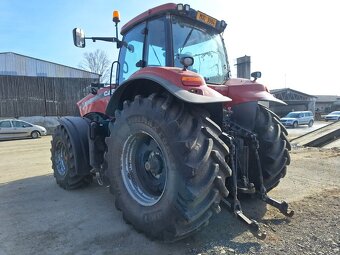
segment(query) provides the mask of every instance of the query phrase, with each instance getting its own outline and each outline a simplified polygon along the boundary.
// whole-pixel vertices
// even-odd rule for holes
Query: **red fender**
[[[110,100],[110,92],[109,87],[105,87],[98,90],[96,95],[92,94],[92,93],[88,95],[76,103],[79,109],[79,111],[81,116],[84,116],[89,113],[95,113],[93,112],[101,113],[105,114],[106,108]],[[112,94],[114,91],[114,89],[112,89]]]
[[[275,102],[286,105],[286,103],[274,97],[269,91],[266,86],[250,80],[246,79],[230,79],[223,85],[208,85],[212,88],[224,95],[232,99],[231,102],[226,103],[226,105],[231,107],[238,104],[243,103],[257,101],[266,101]]]

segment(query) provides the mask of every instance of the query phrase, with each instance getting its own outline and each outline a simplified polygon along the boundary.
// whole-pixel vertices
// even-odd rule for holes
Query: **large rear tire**
[[[70,137],[66,130],[63,126],[59,125],[55,130],[52,138],[51,145],[51,155],[52,167],[54,172],[54,176],[58,185],[63,188],[69,190],[78,188],[86,186],[91,183],[93,178],[92,175],[78,175],[75,168],[75,154],[74,149],[70,141]]]
[[[268,192],[279,184],[281,178],[282,178],[286,175],[287,167],[290,163],[289,151],[291,147],[287,137],[285,128],[280,123],[278,117],[265,107],[261,105],[258,105],[254,132],[257,134],[259,143],[259,153],[263,175],[264,185]],[[258,171],[251,171],[250,174],[251,177],[250,181],[254,183],[257,188],[260,188],[258,176],[254,173]],[[255,156],[253,156],[249,165],[252,166],[256,166]]]
[[[153,94],[146,98],[137,95],[132,102],[125,100],[122,111],[115,112],[116,121],[110,125],[110,137],[106,138],[107,150],[105,157],[111,190],[115,196],[115,205],[123,214],[123,218],[130,223],[139,231],[144,232],[149,238],[169,241],[173,241],[184,238],[207,224],[214,211],[220,211],[219,204],[222,196],[227,196],[228,192],[225,186],[225,179],[231,175],[231,171],[225,160],[229,153],[229,148],[220,140],[221,131],[219,127],[204,115],[204,111],[184,104],[169,95],[159,95]]]

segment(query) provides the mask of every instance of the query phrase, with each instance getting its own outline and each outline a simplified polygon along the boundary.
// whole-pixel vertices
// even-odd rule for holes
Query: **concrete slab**
[[[328,124],[328,125],[303,135],[291,140],[292,145],[302,146],[321,147],[325,144],[327,144],[327,141],[333,139],[340,138],[340,122],[333,122],[335,123]]]

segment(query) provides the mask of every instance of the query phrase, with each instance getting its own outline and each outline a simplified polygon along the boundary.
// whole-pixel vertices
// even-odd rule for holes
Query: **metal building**
[[[90,78],[97,79],[99,78],[99,74],[94,73],[71,67],[31,57],[11,52],[4,52],[0,54],[0,75],[23,76],[51,77],[68,78]]]
[[[93,82],[99,82],[100,75],[98,74],[67,66],[22,55],[10,52],[0,53],[0,117],[44,116],[53,116],[78,115],[79,113],[76,107],[76,102],[88,94],[88,87]]]
[[[272,110],[280,116],[283,116],[292,111],[311,111],[315,114],[315,110],[316,96],[311,95],[295,90],[289,88],[286,88],[282,89],[275,89],[270,91],[272,95],[288,104],[286,105],[279,105],[270,103],[270,109]]]
[[[317,111],[323,114],[327,114],[331,112],[332,111],[339,111],[340,109],[340,96],[332,95],[317,95],[316,104],[316,111]]]
[[[237,64],[236,62],[237,70],[237,77],[240,78],[250,79],[251,73],[251,57],[246,55],[245,56],[237,58]]]

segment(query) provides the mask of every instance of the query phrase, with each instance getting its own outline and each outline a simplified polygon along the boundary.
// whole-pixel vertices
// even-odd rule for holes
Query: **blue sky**
[[[338,76],[339,72],[340,46],[339,32],[340,18],[337,0],[325,0],[321,1],[313,0],[275,0],[216,0],[212,1],[186,0],[191,6],[219,19],[227,20],[228,26],[224,34],[233,76],[237,76],[234,65],[237,57],[245,55],[252,56],[252,71],[261,70],[263,75],[260,81],[271,89],[288,87],[310,94],[336,94],[340,96],[340,84]],[[73,46],[71,30],[75,27],[82,27],[88,36],[113,36],[115,32],[112,20],[112,10],[119,9],[121,16],[121,21],[120,27],[133,17],[148,9],[169,1],[157,0],[117,0],[55,0],[51,1],[43,0],[0,0],[0,52],[10,51],[70,66],[77,67],[82,60],[83,52],[92,51],[98,48],[106,51],[112,60],[116,59],[118,53],[114,44],[99,42],[94,43],[88,42],[85,49],[80,49]]]

